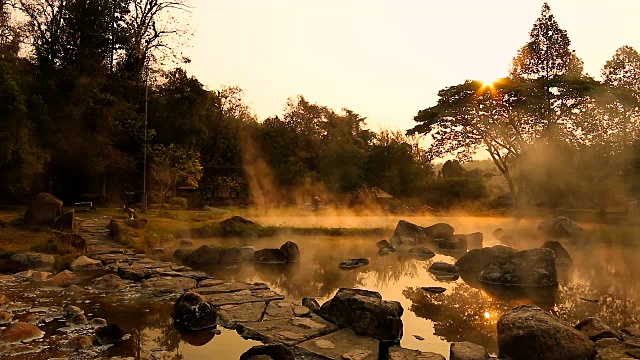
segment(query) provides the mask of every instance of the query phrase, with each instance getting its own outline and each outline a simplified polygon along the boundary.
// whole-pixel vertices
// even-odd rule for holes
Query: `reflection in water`
[[[635,277],[640,269],[640,263],[636,262],[639,249],[594,239],[590,247],[566,247],[574,261],[574,266],[558,268],[559,287],[548,289],[537,288],[527,289],[488,287],[478,281],[476,275],[462,272],[460,279],[453,281],[441,281],[427,271],[428,267],[436,261],[455,262],[454,258],[441,254],[425,261],[413,259],[404,251],[382,256],[377,255],[376,238],[332,237],[284,237],[251,239],[213,239],[195,240],[195,248],[205,243],[224,247],[249,245],[259,248],[274,248],[289,240],[296,242],[301,250],[301,263],[282,265],[255,264],[251,262],[236,264],[216,264],[203,269],[216,278],[243,281],[258,281],[267,283],[275,290],[296,301],[306,296],[316,297],[321,303],[330,298],[340,287],[358,287],[380,292],[385,299],[400,301],[405,309],[403,346],[448,355],[449,342],[467,340],[483,345],[492,353],[497,353],[496,323],[502,313],[520,304],[535,304],[553,312],[572,325],[589,316],[598,316],[611,326],[618,327],[638,324],[640,285]],[[221,358],[236,358],[249,347],[233,333],[225,331],[202,347],[193,346],[161,318],[153,318],[141,336],[152,337],[142,342],[156,345],[143,346],[143,353],[154,346],[159,346],[187,359],[197,359],[193,350],[199,348],[217,351],[222,340],[226,350],[237,348],[236,355]],[[497,227],[509,227],[512,223],[505,219],[475,219],[471,222],[449,219],[453,226],[463,223],[461,232],[482,231],[485,235],[485,247],[499,244],[490,234]],[[337,267],[341,261],[359,257],[370,257],[370,265],[344,272]],[[420,289],[429,286],[438,286],[447,289],[444,294],[433,294]],[[382,226],[393,223],[398,219],[385,218],[384,222],[372,221],[372,226]],[[581,300],[580,297],[599,299],[597,303]],[[413,335],[424,337],[425,341],[418,341]],[[428,225],[436,221],[415,222]],[[528,240],[524,238],[522,243],[525,248]]]

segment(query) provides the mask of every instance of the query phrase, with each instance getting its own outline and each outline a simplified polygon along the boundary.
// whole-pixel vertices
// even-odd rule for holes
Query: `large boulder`
[[[479,280],[485,283],[500,285],[533,286],[538,286],[542,287],[558,285],[555,257],[555,253],[551,250],[547,249],[533,249],[521,251],[510,255],[495,257],[484,269],[480,274]]]
[[[548,241],[543,244],[540,248],[545,248],[554,251],[556,258],[556,263],[563,265],[569,265],[573,263],[572,259],[567,251],[560,242],[552,240],[553,241]]]
[[[184,260],[189,263],[219,263],[221,260],[221,254],[219,249],[207,245],[203,245],[195,250],[190,254],[186,256]]]
[[[282,252],[289,263],[299,262],[300,260],[300,252],[298,247],[296,243],[289,241],[288,241],[280,247],[280,251]]]
[[[456,261],[455,265],[461,270],[468,271],[475,271],[479,272],[485,269],[489,263],[498,257],[517,253],[518,251],[512,248],[501,245],[497,245],[492,247],[477,249],[472,249]]]
[[[174,321],[178,329],[194,331],[210,328],[216,326],[217,316],[214,308],[211,304],[207,303],[202,295],[194,292],[187,292],[179,297],[174,306]]]
[[[26,222],[37,225],[51,225],[56,218],[62,214],[63,210],[63,202],[51,194],[49,193],[39,193],[29,206],[24,216]]]
[[[13,255],[10,260],[12,267],[18,270],[42,270],[47,271],[53,269],[55,263],[55,259],[53,255],[34,252],[25,252]]]
[[[427,241],[427,237],[422,227],[404,220],[400,220],[397,225],[391,238],[391,242],[395,244],[416,244]]]
[[[425,234],[428,238],[432,240],[439,239],[451,239],[454,233],[454,229],[451,225],[444,223],[438,223],[428,227],[424,227],[423,230]]]
[[[360,289],[355,289],[341,288],[332,299],[324,303],[318,312],[321,317],[343,328],[349,328],[359,335],[372,337],[381,340],[395,341],[402,338],[403,324],[401,318],[403,311],[402,305],[396,301],[385,301],[379,293]]]
[[[575,242],[584,242],[586,238],[585,230],[572,220],[566,217],[561,216],[551,220],[542,221],[536,228],[545,236],[556,239],[566,239]]]
[[[51,225],[52,228],[63,231],[73,232],[75,228],[74,229],[75,210],[72,209],[65,211],[54,219]]]
[[[284,253],[279,249],[264,249],[254,252],[254,261],[258,263],[273,264],[282,264],[287,263],[287,259]]]
[[[522,305],[503,314],[497,324],[498,335],[499,357],[504,359],[519,360],[593,360],[596,356],[596,349],[593,343],[586,334],[564,324],[560,319],[537,307],[529,305]]]

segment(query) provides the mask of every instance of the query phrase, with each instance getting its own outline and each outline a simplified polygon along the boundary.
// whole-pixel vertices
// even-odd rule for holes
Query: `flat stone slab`
[[[301,349],[302,353],[306,353],[326,359],[337,360],[375,360],[379,359],[379,341],[372,338],[359,336],[348,329],[343,329],[333,333],[298,344],[297,348]]]
[[[164,292],[181,292],[195,288],[197,281],[191,278],[183,277],[157,277],[148,279],[142,281],[142,287],[157,290]]]
[[[439,354],[428,352],[421,352],[421,351],[402,348],[398,346],[394,346],[389,349],[389,360],[446,360],[445,357]]]
[[[264,302],[253,302],[255,303],[250,303],[226,305],[220,306],[216,311],[219,323],[226,328],[235,329],[238,323],[255,322],[261,321],[266,305]]]
[[[267,306],[264,316],[263,321],[278,319],[289,318],[295,317],[294,310],[296,304],[291,301],[287,300],[280,300],[276,301],[271,301]]]
[[[236,292],[250,290],[248,291],[261,290],[265,290],[270,288],[266,284],[262,283],[231,282],[224,282],[217,285],[206,287],[199,287],[194,291],[202,295],[206,295],[215,294]]]
[[[206,301],[215,306],[256,302],[264,302],[276,300],[283,300],[284,296],[268,289],[260,289],[258,290],[245,290],[234,292],[203,295],[205,297]],[[200,289],[196,289],[196,291]]]
[[[237,330],[240,335],[245,338],[258,340],[267,343],[280,343],[291,346],[334,332],[338,330],[337,326],[324,320],[316,316],[308,318],[299,318],[281,319],[265,321],[238,324]]]

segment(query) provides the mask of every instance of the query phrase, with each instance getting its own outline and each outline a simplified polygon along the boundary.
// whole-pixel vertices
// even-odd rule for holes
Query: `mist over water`
[[[404,334],[401,344],[405,347],[448,355],[450,341],[470,341],[483,345],[492,353],[497,354],[496,323],[502,313],[520,304],[536,304],[556,314],[569,324],[574,325],[587,317],[598,316],[613,329],[638,324],[640,311],[640,282],[635,276],[640,270],[640,264],[636,260],[640,250],[637,246],[618,240],[638,233],[638,228],[588,223],[590,242],[584,246],[565,245],[574,262],[573,266],[558,266],[559,288],[553,290],[533,289],[525,291],[514,289],[484,286],[474,279],[463,276],[455,281],[441,281],[427,271],[431,264],[438,261],[454,263],[456,259],[442,254],[426,261],[417,260],[400,251],[386,256],[379,256],[375,244],[381,238],[363,237],[288,236],[268,238],[217,238],[193,240],[195,248],[204,244],[223,247],[242,246],[253,246],[257,248],[276,248],[286,241],[296,241],[301,251],[301,263],[277,265],[247,263],[233,264],[217,264],[200,268],[215,278],[264,283],[287,298],[296,301],[308,296],[317,298],[320,303],[330,299],[340,287],[356,287],[380,292],[385,300],[399,300],[406,311],[403,316]],[[446,222],[455,227],[457,233],[469,233],[479,231],[484,233],[484,248],[501,243],[490,234],[497,228],[512,229],[523,238],[516,244],[506,244],[521,249],[537,247],[545,240],[535,234],[535,226],[540,219],[523,219],[518,221],[506,218],[409,216],[402,219],[426,226],[438,222]],[[283,216],[255,213],[253,218],[264,225],[285,225],[303,227],[385,227],[389,229],[387,240],[400,217],[380,215],[363,216],[330,214],[306,214]],[[370,259],[370,265],[355,270],[347,271],[337,268],[340,261],[364,256]],[[444,294],[431,294],[419,289],[428,286],[438,286],[448,289]],[[242,341],[236,341],[234,346],[245,347]],[[208,344],[204,347],[213,349],[218,345]],[[424,341],[417,340],[414,335],[424,337]]]

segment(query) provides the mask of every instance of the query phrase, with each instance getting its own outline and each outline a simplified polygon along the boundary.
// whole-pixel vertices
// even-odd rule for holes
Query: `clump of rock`
[[[547,249],[530,249],[508,255],[496,257],[480,273],[479,280],[488,284],[507,285],[528,286],[549,287],[558,285],[555,257],[555,253],[551,250]]]
[[[324,303],[318,312],[321,317],[343,328],[349,328],[358,335],[367,336],[380,340],[396,341],[402,337],[403,324],[401,319],[403,312],[402,305],[396,301],[385,301],[379,293],[366,290],[341,288],[332,299]]]
[[[523,305],[515,308],[502,315],[497,324],[498,335],[499,357],[507,359],[530,360],[593,360],[596,356],[596,349],[593,343],[586,334],[564,324],[561,320],[549,313],[537,307],[529,305]]]
[[[206,301],[202,295],[194,292],[187,292],[179,297],[174,306],[174,321],[177,328],[194,331],[210,328],[216,326],[217,316],[214,307]]]
[[[565,239],[577,243],[581,243],[587,240],[586,234],[583,228],[579,226],[576,222],[564,216],[560,216],[552,220],[541,221],[536,228],[544,235],[552,239]]]

